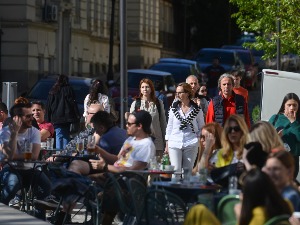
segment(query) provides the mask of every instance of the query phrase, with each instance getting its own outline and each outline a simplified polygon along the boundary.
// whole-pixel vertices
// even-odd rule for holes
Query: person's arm
[[[88,107],[87,104],[89,98],[89,94],[85,97],[84,102],[84,110],[83,117],[86,118],[87,116]]]
[[[214,109],[213,104],[213,100],[211,100],[208,106],[208,108],[206,116],[206,123],[210,123],[215,121]]]
[[[44,129],[43,129],[41,130],[40,131],[41,137],[41,141],[44,142],[48,139],[47,138],[51,136],[51,134],[48,130]]]
[[[103,159],[109,164],[114,164],[114,162],[116,162],[118,160],[118,156],[113,154],[111,154],[106,151],[100,147],[98,146],[96,146],[95,149],[95,153],[96,153],[100,154]]]
[[[173,112],[171,108],[169,110],[169,117],[165,134],[165,139],[166,143],[165,152],[168,152],[168,144],[169,136],[171,135],[173,128],[174,113]]]
[[[117,167],[113,165],[108,164],[102,157],[100,160],[89,160],[93,169],[97,170],[101,170],[104,172],[119,173],[123,172],[127,170],[143,170],[147,167],[147,163],[145,162],[138,161],[134,161],[132,166],[130,167]]]
[[[98,100],[103,107],[104,111],[108,112],[109,114],[110,112],[110,108],[111,108],[108,96],[102,94],[98,94]]]
[[[39,156],[41,147],[42,146],[38,143],[33,143],[32,146],[32,158],[33,160],[37,160]]]

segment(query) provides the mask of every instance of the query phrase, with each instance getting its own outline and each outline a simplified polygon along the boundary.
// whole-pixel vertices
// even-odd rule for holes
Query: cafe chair
[[[165,190],[154,189],[147,192],[146,196],[145,205],[146,203],[145,212],[146,225],[179,225],[183,224],[187,211],[186,205],[180,197],[175,194]]]
[[[135,178],[131,178],[127,180],[127,184],[129,191],[131,202],[131,214],[135,219],[135,223],[139,225],[145,224],[145,217],[144,219],[145,213],[145,198],[147,191],[147,184],[146,182],[142,182]]]
[[[217,206],[217,216],[219,220],[220,220],[222,224],[231,225],[235,225],[237,221],[236,220],[236,216],[234,210],[234,206],[238,203],[240,202],[239,195],[225,195],[220,201]]]
[[[288,215],[284,214],[286,215],[281,215],[270,218],[264,225],[287,225],[291,224],[289,222],[290,215]]]

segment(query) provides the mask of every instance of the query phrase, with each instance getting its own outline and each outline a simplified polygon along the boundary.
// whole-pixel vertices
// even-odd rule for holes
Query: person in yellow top
[[[283,198],[280,194],[276,189],[274,185],[269,176],[257,168],[253,168],[246,173],[242,180],[242,193],[240,196],[241,202],[235,205],[234,209],[236,216],[236,221],[238,225],[263,225],[270,219],[276,216],[283,215],[292,215],[292,210],[289,204]],[[227,221],[219,221],[212,212],[209,211],[205,206],[201,205],[197,205],[192,207],[187,215],[183,225],[192,225],[196,224],[207,225],[216,225],[225,224]]]
[[[241,162],[242,160],[242,156],[244,145],[247,141],[247,136],[249,132],[248,129],[247,125],[242,117],[238,115],[231,115],[227,120],[225,123],[222,135],[221,136],[221,142],[222,148],[219,150],[215,159],[215,167],[220,168],[218,167],[223,167],[234,163]]]

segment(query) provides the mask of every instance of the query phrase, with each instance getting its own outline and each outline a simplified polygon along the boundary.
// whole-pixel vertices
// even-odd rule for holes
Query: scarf
[[[193,119],[197,116],[201,108],[195,103],[193,101],[189,101],[191,102],[192,110],[190,114],[189,114],[187,118],[182,118],[178,110],[178,104],[180,103],[178,100],[176,103],[175,101],[171,108],[175,116],[181,123],[179,129],[182,130],[186,129],[188,124],[189,124],[191,128],[193,133],[195,133],[193,123],[192,124]]]

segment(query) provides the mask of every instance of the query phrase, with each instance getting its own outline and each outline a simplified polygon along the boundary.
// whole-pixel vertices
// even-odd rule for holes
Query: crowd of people
[[[84,114],[80,115],[73,91],[66,75],[60,75],[50,91],[46,105],[38,101],[30,103],[24,98],[18,98],[9,111],[4,103],[0,102],[0,141],[1,155],[14,163],[9,165],[1,163],[0,180],[2,187],[0,201],[11,206],[19,204],[22,197],[22,189],[30,186],[33,177],[36,186],[34,194],[36,198],[35,216],[45,220],[45,209],[41,206],[51,195],[51,184],[55,178],[44,172],[29,168],[23,163],[25,147],[29,144],[32,149],[32,161],[40,158],[41,144],[51,137],[55,137],[56,149],[74,150],[72,154],[76,154],[77,141],[81,139],[88,149],[88,139],[92,135],[97,146],[87,150],[95,153],[87,160],[73,160],[64,167],[69,173],[103,185],[106,179],[105,172],[119,173],[129,170],[145,170],[152,159],[160,159],[164,153],[169,155],[170,163],[177,172],[187,169],[196,175],[201,169],[206,169],[210,175],[217,169],[223,168],[234,164],[241,173],[227,175],[239,175],[241,182],[241,203],[234,207],[238,224],[263,224],[274,215],[287,214],[300,210],[300,196],[296,180],[299,170],[300,140],[300,126],[299,97],[294,93],[287,93],[279,110],[267,121],[260,121],[251,125],[248,107],[248,91],[239,85],[243,76],[237,70],[226,74],[219,65],[219,61],[215,58],[215,64],[207,69],[208,83],[200,85],[197,77],[193,75],[188,76],[185,81],[176,86],[175,98],[168,109],[160,97],[164,94],[155,90],[153,82],[145,77],[139,83],[140,94],[134,100],[125,116],[127,121],[126,130],[118,126],[115,110],[104,83],[100,80],[96,80],[92,83],[91,88],[84,101]],[[70,130],[72,124],[80,122],[80,116],[84,117],[85,129],[71,139]],[[70,207],[64,207],[54,224],[61,224],[66,215],[70,219]],[[220,222],[204,207],[198,207],[197,210],[207,214],[211,221]],[[112,224],[115,215],[107,213],[104,218],[102,224]],[[47,162],[60,161],[60,157],[48,157]],[[182,178],[181,172],[173,177]],[[292,223],[297,225],[297,220],[291,219]]]

